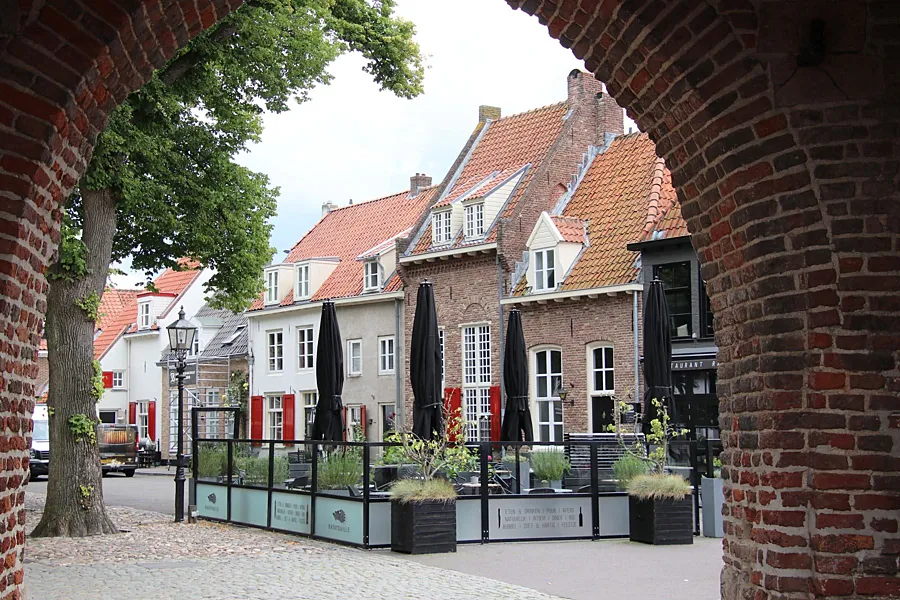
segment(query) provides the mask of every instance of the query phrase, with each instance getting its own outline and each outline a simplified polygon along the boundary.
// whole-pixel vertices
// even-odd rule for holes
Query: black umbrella
[[[514,308],[509,315],[503,367],[504,383],[507,398],[506,409],[501,428],[500,437],[501,441],[517,441],[530,442],[534,440],[532,420],[528,400],[528,372],[526,347],[522,325],[520,311]]]
[[[441,362],[437,318],[432,283],[424,280],[419,286],[410,346],[410,382],[414,396],[413,415],[413,434],[426,440],[443,435],[444,430],[441,383]]]
[[[343,441],[343,409],[341,396],[344,379],[342,343],[333,301],[323,302],[315,364],[318,394],[311,434],[312,440]]]
[[[649,434],[651,421],[659,416],[651,401],[656,399],[663,403],[669,402],[670,414],[674,420],[674,407],[672,401],[672,383],[671,362],[672,346],[671,341],[670,318],[662,282],[655,278],[651,283],[645,302],[643,339],[644,361],[643,367],[645,384],[643,428],[644,432]]]

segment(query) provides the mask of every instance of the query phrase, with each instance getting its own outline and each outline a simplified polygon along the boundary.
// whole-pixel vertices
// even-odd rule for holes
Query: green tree
[[[93,351],[96,310],[91,310],[103,293],[112,262],[127,258],[149,278],[163,267],[181,268],[179,259],[187,257],[215,271],[207,286],[212,305],[241,311],[262,289],[261,269],[274,255],[268,241],[277,192],[265,176],[235,164],[234,156],[260,137],[262,113],[286,111],[292,98],[305,102],[312,87],[330,82],[326,67],[344,52],[359,52],[366,60],[364,69],[383,88],[408,99],[421,93],[424,71],[412,24],[394,16],[394,0],[250,0],[231,15],[197,37],[112,113],[106,128],[99,137],[87,171],[65,206],[58,256],[47,273],[49,284],[46,330],[50,373],[50,431],[52,452],[46,507],[33,536],[83,536],[117,531],[104,510],[97,438],[84,433],[85,425],[96,427]]]

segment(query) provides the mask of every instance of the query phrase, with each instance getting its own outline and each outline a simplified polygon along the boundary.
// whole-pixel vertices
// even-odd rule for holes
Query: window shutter
[[[263,438],[263,396],[252,396],[250,404],[250,435],[251,439],[259,440]]]
[[[137,410],[137,404],[134,400],[128,403],[128,424],[132,424],[132,425],[136,424]]]
[[[489,391],[490,423],[490,437],[491,441],[500,441],[501,419],[501,395],[499,386],[492,386]]]
[[[360,419],[361,423],[360,423],[363,436],[363,439],[359,441],[367,441],[367,424],[366,405],[362,405],[360,409]]]
[[[448,387],[444,389],[444,401],[449,417],[447,425],[448,430],[452,429],[462,417],[461,410],[461,388]],[[450,441],[456,442],[456,435],[449,435]]]
[[[348,437],[347,434],[348,425],[347,416],[347,407],[343,405],[342,410],[342,429],[343,441],[346,442]]]
[[[152,441],[156,441],[156,409],[157,401],[150,401],[148,404],[148,436]]]
[[[293,440],[295,437],[295,394],[284,394],[282,400],[283,422],[283,440]],[[293,446],[293,444],[285,443],[284,446]]]
[[[105,389],[109,389],[113,387],[113,371],[102,371],[102,377],[103,385]]]

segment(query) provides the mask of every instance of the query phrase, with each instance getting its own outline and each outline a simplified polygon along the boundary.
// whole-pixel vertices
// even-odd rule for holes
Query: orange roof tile
[[[449,189],[440,204],[444,205],[447,197],[459,197],[473,186],[496,171],[512,173],[527,164],[531,165],[508,202],[501,216],[508,217],[527,188],[533,174],[542,162],[563,128],[567,105],[563,102],[499,119],[491,123],[466,162],[453,188]],[[428,221],[411,255],[427,252],[431,246],[431,227]],[[476,243],[496,241],[496,230],[492,230],[485,240],[480,240]],[[462,245],[457,241],[453,245]]]
[[[107,288],[103,294],[98,312],[99,316],[95,327],[100,331],[94,340],[94,359],[100,359],[122,333],[135,321],[137,313],[137,296],[142,290]]]
[[[579,218],[559,216],[551,216],[551,219],[566,242],[585,243],[585,221]]]

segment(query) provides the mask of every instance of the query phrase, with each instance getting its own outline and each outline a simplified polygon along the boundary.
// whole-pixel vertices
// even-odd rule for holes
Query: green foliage
[[[86,262],[87,248],[80,238],[80,230],[74,225],[69,217],[64,217],[61,226],[57,261],[47,273],[47,277],[50,281],[59,280],[75,281],[82,278],[89,273]]]
[[[653,448],[648,457],[654,464],[656,473],[664,473],[667,465],[668,457],[668,444],[671,439],[684,436],[688,433],[687,429],[676,430],[671,424],[671,420],[666,405],[658,399],[653,398],[652,403],[659,417],[650,421],[651,431],[646,437],[647,441]]]
[[[319,459],[317,467],[317,484],[319,489],[332,490],[345,489],[349,486],[354,486],[358,484],[363,474],[363,464],[358,451],[338,449]]]
[[[642,499],[681,499],[691,493],[691,487],[687,481],[679,475],[673,474],[668,475],[657,473],[640,475],[630,481],[626,488],[629,495]]]
[[[233,461],[234,469],[243,479],[244,484],[268,486],[268,470],[269,466],[268,453],[264,451],[261,456],[256,457],[249,455],[233,455]],[[287,458],[275,455],[274,459],[273,470],[273,483],[282,482],[287,479],[288,471],[288,463]]]
[[[382,456],[376,462],[377,465],[397,465],[402,464],[404,454],[402,446],[388,446],[383,448]],[[392,431],[383,438],[385,442],[398,444],[403,442],[401,436],[397,431]]]
[[[723,464],[719,457],[713,457],[713,469],[714,477],[719,478],[721,477]]]
[[[398,464],[406,464],[415,465],[425,481],[433,480],[438,474],[450,469],[456,469],[467,464],[468,458],[463,452],[469,452],[464,448],[466,441],[466,425],[461,416],[461,410],[451,415],[445,408],[444,420],[447,424],[444,433],[429,440],[424,440],[408,432],[401,433],[398,437],[401,444]]]
[[[395,482],[390,489],[391,498],[402,503],[417,502],[433,500],[441,500],[448,501],[453,500],[458,496],[451,482],[441,479],[422,480],[416,479],[404,479]]]
[[[103,395],[105,390],[103,379],[102,366],[98,360],[94,360],[92,363],[93,369],[93,374],[91,380],[91,388],[90,395],[94,398],[95,402],[99,402]]]
[[[571,470],[571,466],[569,461],[562,450],[551,449],[546,451],[534,451],[531,456],[531,466],[536,478],[541,481],[548,481],[561,480],[564,474]]]
[[[99,307],[101,299],[100,295],[96,291],[92,291],[90,295],[82,298],[76,298],[74,301],[75,305],[86,313],[92,321],[96,321],[99,317]]]
[[[76,442],[81,442],[88,441],[92,444],[96,444],[96,421],[83,414],[74,414],[67,421],[69,429],[75,438]]]
[[[84,510],[88,510],[90,507],[90,501],[94,491],[94,487],[92,485],[88,485],[80,484],[79,487],[79,495],[80,493],[79,503],[80,507]]]
[[[614,476],[621,488],[626,488],[629,482],[637,476],[647,474],[649,470],[647,463],[641,458],[633,454],[625,454],[614,463],[612,467]]]
[[[203,443],[199,445],[198,452],[197,474],[198,478],[216,479],[227,474],[227,446],[223,443]]]

